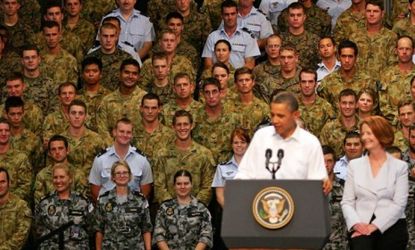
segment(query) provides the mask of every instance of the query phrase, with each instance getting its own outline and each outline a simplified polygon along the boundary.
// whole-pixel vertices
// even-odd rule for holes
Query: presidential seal
[[[290,194],[285,190],[279,187],[269,187],[260,191],[255,197],[252,205],[252,209],[255,220],[262,226],[268,229],[278,229],[283,227],[287,225],[291,220],[293,216],[295,207],[293,200]]]

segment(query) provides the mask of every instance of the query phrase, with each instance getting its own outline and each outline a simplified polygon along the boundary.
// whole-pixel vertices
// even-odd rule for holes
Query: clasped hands
[[[379,229],[373,224],[359,223],[358,223],[353,226],[353,228],[354,232],[352,233],[351,238],[352,238],[364,235],[369,235],[373,233],[375,231]]]

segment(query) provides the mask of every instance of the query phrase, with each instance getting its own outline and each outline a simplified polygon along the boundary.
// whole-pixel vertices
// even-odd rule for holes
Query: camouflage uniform
[[[404,0],[392,0],[391,3],[392,11],[390,19],[392,24],[396,24],[397,21],[400,20],[398,17],[401,13],[407,14],[411,11],[408,10],[408,1]]]
[[[393,32],[384,27],[382,27],[380,31],[373,36],[369,36],[367,30],[360,30],[360,32],[354,32],[349,36],[350,40],[356,43],[359,49],[359,54],[357,58],[358,65],[362,68],[366,70],[367,74],[376,80],[379,80],[379,72],[385,70],[387,66],[390,66],[397,63],[397,56],[395,52],[395,49],[397,41],[397,35]]]
[[[120,67],[123,61],[127,59],[132,59],[131,55],[117,47],[114,53],[110,54],[104,54],[99,48],[86,56],[87,57],[95,57],[101,60],[103,65],[102,71],[102,75],[100,83],[105,87],[112,91],[116,90],[118,87],[120,71]]]
[[[110,90],[102,86],[100,86],[97,92],[92,94],[87,92],[85,88],[81,89],[78,94],[79,94],[77,98],[83,101],[84,101],[87,106],[88,116],[87,115],[86,127],[87,127],[95,132],[99,131],[98,130],[97,120],[98,108],[100,106],[103,99],[106,96],[110,93]]]
[[[191,61],[194,69],[198,69],[200,64],[200,54],[195,48],[182,38],[179,44],[177,45],[176,50],[176,55],[182,56],[188,59]],[[153,46],[152,51],[161,51],[161,49],[158,43]]]
[[[158,127],[152,133],[148,133],[144,128],[142,122],[135,122],[137,120],[134,120],[134,130],[133,141],[133,145],[141,151],[152,163],[157,156],[158,155],[154,153],[156,153],[157,149],[161,148],[168,143],[173,141],[175,135],[171,128],[167,127],[160,123]]]
[[[89,250],[89,235],[87,230],[90,219],[89,211],[89,203],[85,198],[74,192],[70,193],[69,199],[61,200],[56,192],[52,192],[48,196],[41,200],[39,204],[36,207],[35,218],[36,234],[40,237],[45,235],[72,221],[74,224],[64,231],[64,249],[71,250]],[[43,242],[39,248],[40,250],[53,249],[59,249],[58,239],[58,235],[55,236]]]
[[[169,81],[166,86],[162,87],[160,87],[156,86],[154,82],[148,84],[146,89],[148,93],[153,93],[157,95],[160,99],[160,100],[163,105],[175,99],[175,94],[173,91],[172,84],[171,82],[173,81]]]
[[[175,11],[175,0],[149,0],[147,7],[147,12],[150,18],[150,19],[154,26],[156,32],[163,28],[161,27],[160,27],[162,22],[164,22],[165,18],[169,12]]]
[[[398,147],[400,148],[402,152],[404,152],[408,149],[409,145],[409,139],[405,137],[402,131],[403,130],[399,128],[399,129],[395,131],[394,136],[394,140],[393,145]]]
[[[213,179],[215,163],[211,153],[207,148],[193,141],[191,147],[187,151],[180,150],[175,146],[174,142],[168,144],[162,148],[156,153],[157,157],[153,166],[155,193],[155,199],[160,203],[176,196],[173,185],[173,178],[175,173],[179,170],[184,169],[190,172],[192,176],[192,184],[193,188],[192,192],[196,198],[205,204],[209,204],[211,197],[211,184]]]
[[[154,244],[161,241],[165,241],[170,249],[194,249],[199,242],[207,245],[206,249],[210,249],[213,245],[213,230],[211,222],[211,216],[207,208],[203,203],[199,202],[196,198],[192,197],[189,205],[184,206],[180,205],[176,199],[169,200],[162,203],[156,217],[156,225],[154,230],[153,241]]]
[[[365,30],[366,28],[366,24],[365,11],[356,13],[352,11],[352,7],[350,7],[350,8],[343,12],[337,19],[336,24],[334,30],[334,36],[337,43],[339,43],[343,40],[348,39],[350,35],[358,30]]]
[[[407,248],[409,250],[415,249],[415,224],[414,220],[415,216],[415,181],[414,177],[410,176],[409,177],[409,192],[407,205],[405,211],[407,222],[409,237]],[[411,171],[413,169],[415,162],[409,155],[409,148],[407,151],[403,153],[403,157],[402,160],[406,161],[408,164],[408,171]]]
[[[321,83],[317,89],[319,96],[323,98],[331,104],[337,114],[338,109],[339,95],[342,90],[348,88],[354,90],[357,94],[361,89],[369,87],[375,90],[375,85],[372,79],[362,70],[357,69],[352,79],[347,81],[341,77],[340,69],[333,72],[326,76],[321,82]]]
[[[281,68],[278,66],[273,66],[268,63],[264,63],[262,67],[258,66],[254,72],[255,80],[256,84],[254,87],[254,94],[259,98],[269,104],[271,97],[272,93],[277,89],[285,90],[291,92],[296,95],[300,93],[299,82],[299,75],[301,71],[301,67],[297,66],[296,73],[293,78],[285,79],[281,74],[280,70],[276,70]]]
[[[61,48],[65,50],[76,59],[76,63],[79,64],[82,62],[84,54],[82,43],[79,37],[73,33],[68,31],[66,31],[63,28],[60,41]],[[47,49],[47,44],[42,31],[35,34],[31,42],[37,46],[40,51],[46,51]],[[63,65],[61,64],[54,64],[53,66],[59,65]],[[56,68],[58,67],[53,67]]]
[[[53,185],[53,172],[52,172],[54,164],[51,163],[40,171],[36,176],[34,187],[34,200],[36,205],[44,198],[49,194],[55,190],[55,188]],[[72,172],[73,176],[73,182],[71,190],[76,192],[85,196],[84,190],[81,186],[80,174],[80,170],[73,165],[69,163],[67,163]]]
[[[104,16],[113,10],[117,8],[116,2],[112,0],[84,0],[82,4],[83,5],[82,9],[81,16],[89,21],[94,24],[97,29],[98,27],[100,22],[103,16]]]
[[[142,97],[147,93],[137,86],[131,95],[125,96],[121,94],[119,90],[114,91],[103,98],[97,112],[97,122],[99,134],[108,138],[111,138],[111,134],[112,130],[115,125],[116,121],[124,117],[131,119],[138,117],[137,113],[140,105]]]
[[[33,168],[35,173],[36,173],[44,166],[44,162],[43,145],[39,137],[27,129],[23,129],[20,135],[12,135],[10,140],[11,148],[15,149],[24,153],[27,155]]]
[[[242,103],[238,95],[238,98],[230,100],[225,104],[225,109],[227,113],[239,113],[242,117],[242,121],[239,126],[249,131],[251,136],[254,134],[254,131],[258,124],[259,124],[263,121],[269,117],[270,110],[269,109],[269,105],[263,101],[255,97],[251,103],[247,105]]]
[[[305,8],[306,20],[304,24],[304,29],[321,37],[330,35],[331,31],[331,18],[327,11],[320,8],[314,4],[309,8]],[[279,32],[284,32],[288,31],[288,21],[287,23],[289,13],[288,12],[288,7],[281,12],[278,18],[278,28]]]
[[[65,25],[64,23],[64,30],[71,32],[77,36],[80,40],[82,45],[83,50],[83,54],[85,54],[88,50],[90,48],[94,45],[95,37],[96,32],[95,27],[92,23],[82,18],[80,18],[77,24],[72,28],[66,23]]]
[[[175,100],[171,100],[170,102],[163,106],[162,114],[163,118],[163,122],[166,126],[171,127],[172,125],[172,120],[174,116],[175,112],[182,109],[177,103]],[[197,110],[198,110],[204,106],[199,102],[194,100],[192,100],[192,102],[183,110],[185,110],[191,113],[192,117],[195,118]]]
[[[410,17],[406,18],[405,18],[396,22],[393,27],[392,30],[394,32],[400,37],[405,35],[410,37],[415,38],[415,25],[412,24],[411,21]]]
[[[184,57],[179,55],[175,55],[173,58],[170,66],[169,79],[174,79],[174,77],[177,73],[182,72],[189,74],[191,82],[195,82],[196,77],[196,73],[194,68],[193,68],[192,64],[188,59]],[[141,88],[146,89],[147,87],[146,85],[154,81],[154,76],[152,68],[152,60],[148,58],[143,64],[140,75],[141,75],[141,79],[139,85]]]
[[[301,118],[304,122],[306,129],[316,136],[316,137],[320,137],[320,132],[326,123],[327,122],[335,118],[335,114],[333,108],[330,103],[323,99],[317,96],[314,103],[310,105],[305,105],[302,100],[300,95],[299,100],[299,109],[301,116]]]
[[[26,202],[10,192],[8,201],[4,204],[0,206],[0,249],[5,250],[18,249],[22,249],[28,237],[32,219],[31,211],[28,206]]]
[[[6,84],[6,79],[8,75],[11,72],[16,71],[16,69],[20,69],[21,65],[21,59],[19,55],[13,51],[4,51],[0,58],[0,86],[5,86]],[[6,94],[4,89],[3,91],[3,87],[0,87],[0,91],[2,91],[1,96],[7,95]]]
[[[19,2],[21,6],[18,13],[19,17],[22,21],[24,24],[29,25],[32,29],[36,31],[40,29],[41,25],[41,15],[42,11],[40,6],[39,1],[33,0],[19,0]]]
[[[382,113],[393,125],[397,125],[398,119],[398,105],[401,100],[412,99],[411,92],[411,78],[415,76],[415,66],[412,71],[406,74],[400,73],[399,66],[395,65],[389,67],[382,72],[380,81],[381,85],[379,93],[379,97],[380,109]]]
[[[189,16],[184,17],[184,29],[182,35],[182,40],[186,41],[196,49],[196,51],[202,51],[205,42],[207,38],[212,30],[212,28],[209,17],[204,13],[200,13],[196,8],[195,4],[191,4],[191,8]]]
[[[205,13],[209,16],[212,27],[214,30],[218,29],[220,24],[221,24],[222,19],[221,12],[221,5],[223,1],[224,0],[208,0],[203,2],[203,6],[201,7],[201,11]]]
[[[71,82],[75,84],[78,82],[78,67],[76,59],[69,53],[62,48],[58,55],[55,55],[41,52],[41,55],[44,65],[49,68],[54,70],[48,73],[52,74],[48,76],[53,79],[56,86],[62,83]],[[56,66],[59,65],[59,67]]]
[[[39,77],[35,78],[31,78],[24,76],[23,80],[26,85],[26,90],[24,93],[24,100],[31,100],[37,104],[41,109],[44,117],[49,113],[49,111],[54,109],[53,105],[57,103],[57,98],[55,94],[57,94],[57,85],[55,85],[51,78],[49,78],[45,73],[41,73]]]
[[[330,235],[329,240],[323,248],[323,250],[342,250],[347,249],[347,229],[346,224],[344,219],[340,202],[341,202],[343,194],[344,184],[345,183],[341,184],[339,179],[335,177],[333,181],[333,187],[329,197],[329,202],[331,231]]]
[[[22,49],[23,46],[29,43],[34,35],[33,28],[27,24],[26,24],[19,18],[17,23],[13,26],[9,26],[5,24],[3,19],[2,17],[0,23],[7,29],[8,33],[7,48],[19,54],[21,53]]]
[[[54,112],[46,116],[42,126],[43,136],[43,140],[48,140],[54,135],[63,133],[69,126],[68,118],[66,114],[65,115],[62,109],[59,110]]]
[[[130,190],[125,202],[119,203],[116,193],[116,189],[115,188],[100,195],[97,207],[94,212],[94,230],[103,233],[103,240],[102,245],[103,249],[144,249],[143,233],[150,232],[152,231],[152,226],[150,218],[149,207],[148,203],[142,194]]]
[[[228,160],[232,155],[232,150],[230,142],[230,136],[232,131],[237,127],[239,127],[242,121],[242,116],[237,113],[229,112],[223,107],[221,115],[213,120],[206,115],[205,107],[203,107],[198,110],[194,119],[195,128],[192,132],[193,138],[196,141],[211,150],[216,163],[222,162]]]
[[[281,32],[280,34],[283,39],[283,46],[289,44],[294,45],[298,53],[299,57],[299,65],[303,68],[308,68],[315,69],[320,61],[318,48],[318,44],[320,39],[317,35],[306,30],[302,34],[298,35],[294,35],[289,32]]]
[[[99,135],[91,130],[85,128],[85,133],[78,139],[71,136],[68,130],[60,134],[68,139],[70,151],[68,155],[68,161],[72,164],[77,167],[80,172],[80,179],[82,183],[80,183],[84,190],[89,190],[88,178],[92,165],[94,159],[97,154],[108,146],[106,141]],[[80,193],[88,193],[86,191]],[[89,194],[86,195],[89,197]]]
[[[356,124],[351,128],[345,128],[342,121],[342,117],[339,117],[334,120],[330,121],[329,121],[325,124],[321,131],[320,136],[320,141],[322,145],[327,145],[333,148],[338,156],[344,155],[343,148],[343,143],[342,143],[345,136],[348,131],[359,131],[359,121],[357,116],[356,119]]]
[[[20,198],[30,202],[31,199],[30,194],[33,175],[32,167],[29,162],[28,157],[22,152],[10,148],[6,153],[0,155],[0,166],[8,170],[10,178],[10,192],[14,193]]]

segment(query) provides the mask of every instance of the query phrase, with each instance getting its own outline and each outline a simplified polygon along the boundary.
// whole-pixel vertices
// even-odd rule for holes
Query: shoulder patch
[[[135,147],[135,152],[139,153],[141,155],[146,158],[148,158],[141,150]]]
[[[101,156],[107,152],[108,151],[108,147],[107,149],[103,149],[99,150],[96,156],[97,158]]]
[[[255,38],[254,34],[248,29],[249,28],[243,27],[241,30],[247,33],[254,39],[255,39]]]

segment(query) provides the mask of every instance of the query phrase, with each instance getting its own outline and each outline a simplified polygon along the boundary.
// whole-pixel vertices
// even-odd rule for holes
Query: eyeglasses
[[[130,173],[127,171],[123,171],[125,172],[117,172],[113,173],[116,174],[114,175],[119,177],[122,176],[129,176]]]

